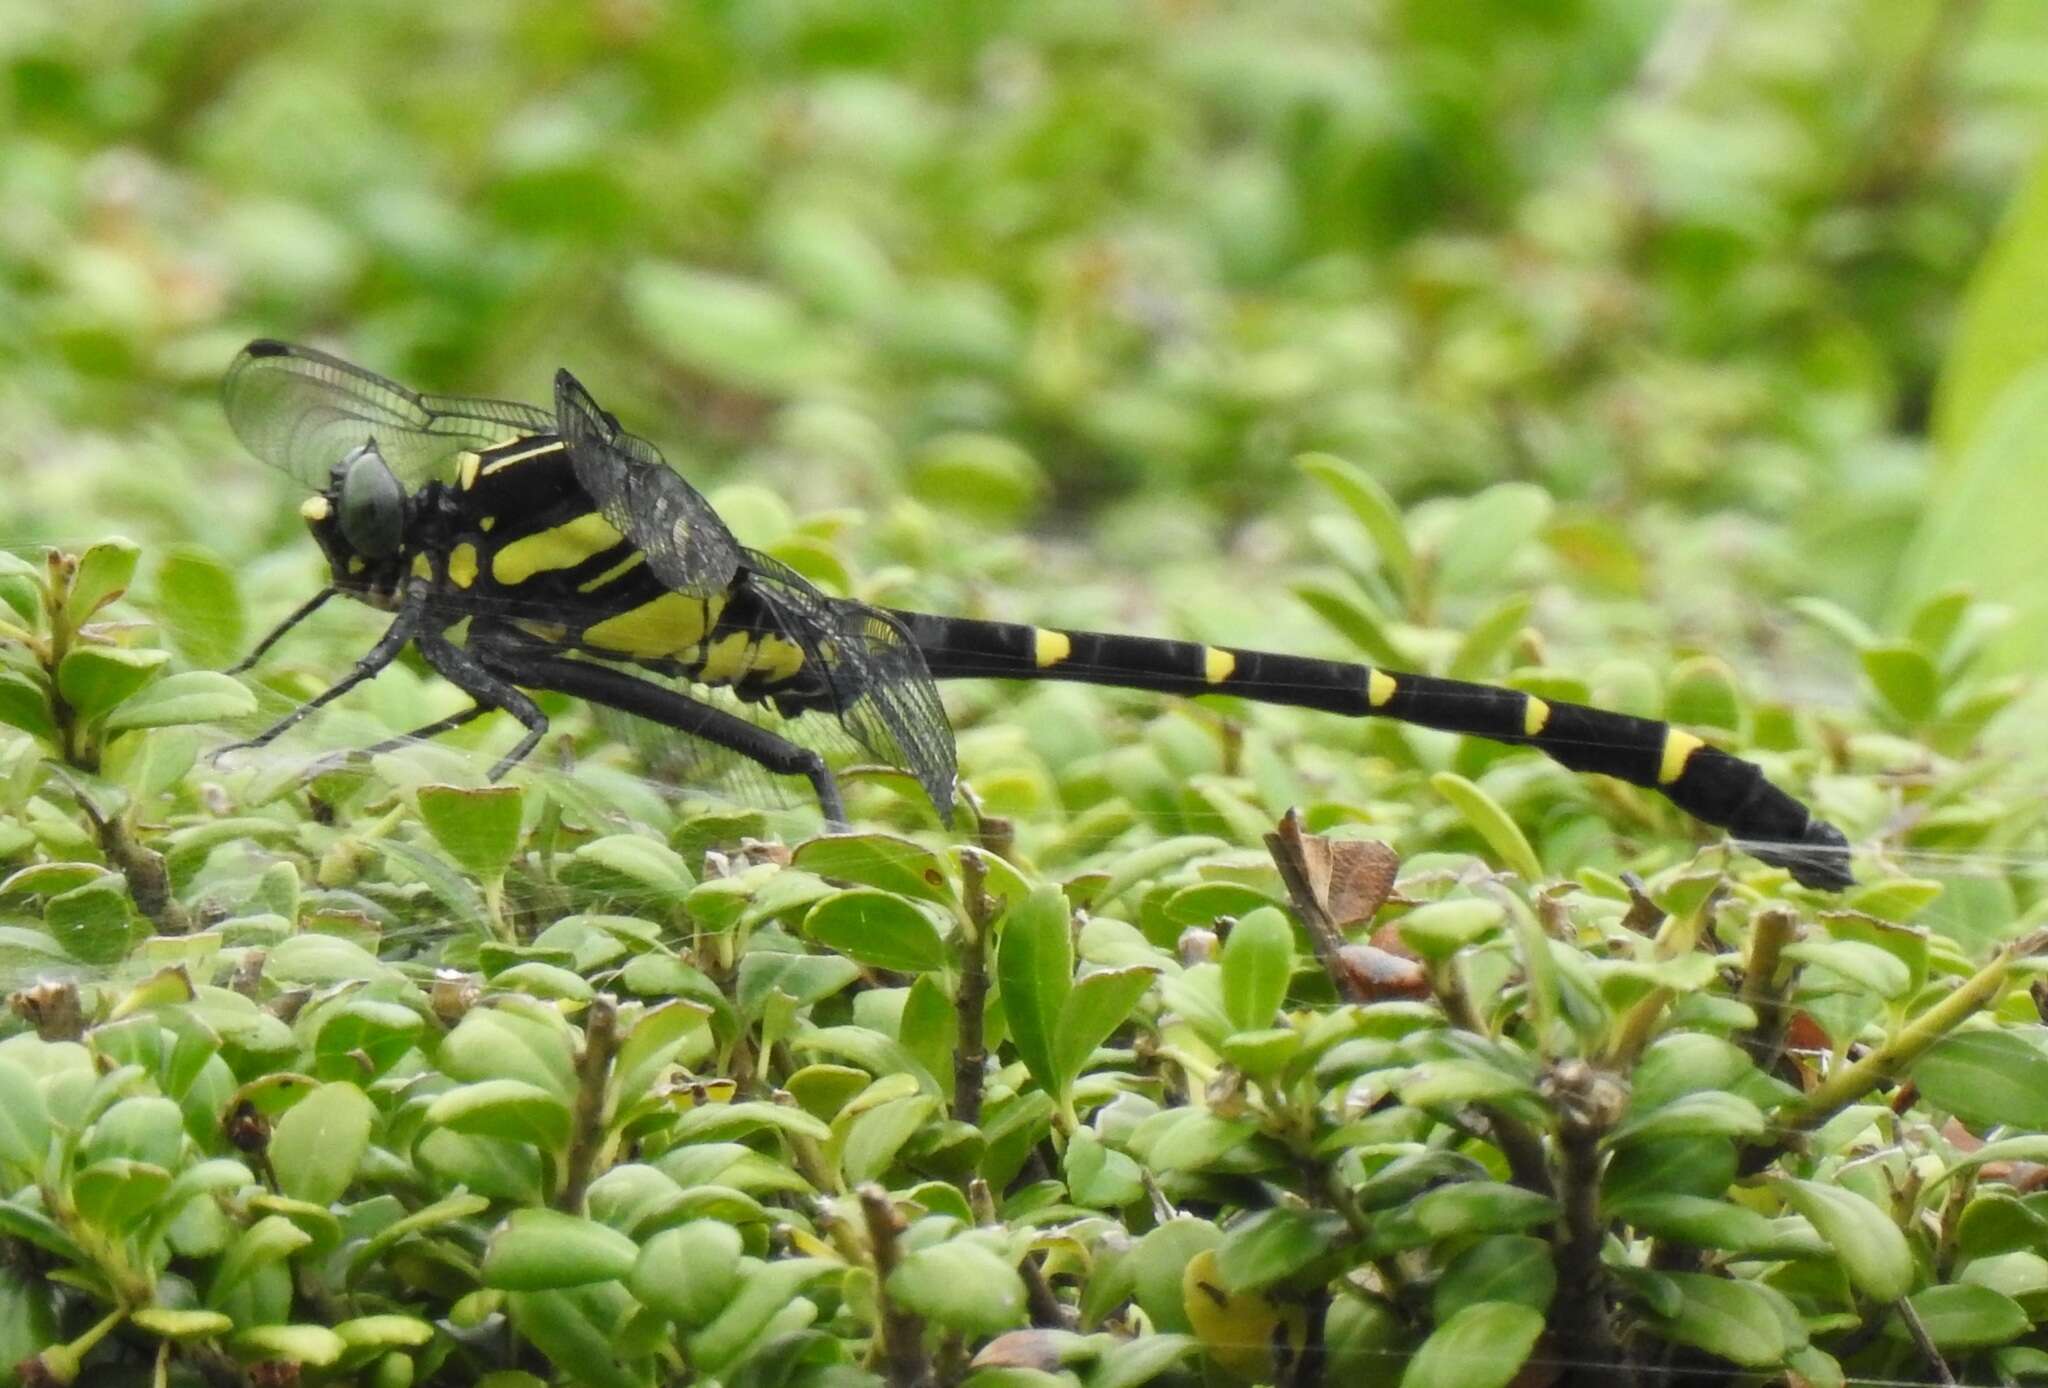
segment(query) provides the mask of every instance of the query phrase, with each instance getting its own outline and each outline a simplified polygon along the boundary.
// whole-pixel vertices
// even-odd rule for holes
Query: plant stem
[[[607,1088],[618,1040],[616,1003],[609,995],[600,993],[593,998],[586,1012],[583,1049],[577,1063],[579,1082],[569,1149],[565,1158],[563,1183],[554,1203],[557,1209],[579,1215],[604,1141]]]
[[[927,1388],[934,1380],[923,1342],[924,1328],[922,1318],[893,1304],[886,1284],[900,1261],[897,1239],[902,1221],[884,1189],[870,1183],[857,1192],[867,1232],[869,1252],[876,1276],[876,1297],[887,1378],[893,1388]]]
[[[985,1023],[989,987],[988,950],[999,907],[986,891],[987,864],[978,850],[962,849],[960,856],[967,925],[963,969],[956,996],[957,1040],[954,1055],[954,1084],[951,1109],[953,1119],[973,1126],[980,1123],[987,1058]]]

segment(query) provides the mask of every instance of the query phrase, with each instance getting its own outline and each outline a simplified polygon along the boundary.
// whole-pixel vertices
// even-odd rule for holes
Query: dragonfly
[[[1537,750],[1575,772],[1599,773],[1654,791],[1808,887],[1838,892],[1852,884],[1847,838],[1749,762],[1667,723],[1500,687],[1377,666],[1196,642],[975,619],[887,608],[825,593],[776,559],[741,544],[705,497],[646,440],[626,431],[566,368],[555,375],[553,410],[514,402],[419,393],[315,348],[259,338],[236,356],[221,393],[229,423],[248,451],[309,490],[300,513],[329,564],[329,582],[260,641],[236,670],[251,668],[285,633],[338,594],[393,614],[389,627],[343,678],[236,748],[262,746],[387,667],[408,646],[473,701],[469,708],[364,751],[381,751],[503,710],[525,733],[490,772],[494,780],[530,754],[549,726],[531,691],[554,691],[645,720],[810,784],[828,821],[846,822],[839,784],[820,751],[775,726],[806,714],[826,714],[869,756],[910,773],[948,823],[958,778],[953,735],[935,682],[954,678],[1076,682],[1185,696],[1217,694],[1359,718],[1382,718]],[[697,695],[720,690],[772,718],[752,718]]]

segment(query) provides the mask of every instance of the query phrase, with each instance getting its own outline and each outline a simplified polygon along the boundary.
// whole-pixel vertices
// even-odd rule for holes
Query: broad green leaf
[[[1916,647],[1907,643],[1883,643],[1863,648],[1860,656],[1866,675],[1891,712],[1910,726],[1918,727],[1933,714],[1941,694],[1940,676],[1929,658]]]
[[[1300,601],[1369,659],[1379,664],[1400,668],[1412,663],[1391,635],[1385,618],[1363,594],[1344,586],[1313,579],[1303,579],[1290,584],[1290,589]]]
[[[1122,854],[1094,899],[1096,909],[1104,907],[1138,884],[1161,876],[1195,858],[1213,853],[1227,846],[1223,840],[1208,836],[1192,835],[1168,839]]]
[[[1676,665],[1667,677],[1665,720],[1682,727],[1704,727],[1738,732],[1742,724],[1742,706],[1733,671],[1725,661],[1712,657],[1696,657]]]
[[[1258,1212],[1228,1230],[1216,1252],[1216,1271],[1223,1287],[1233,1293],[1263,1289],[1300,1272],[1332,1249],[1345,1237],[1346,1229],[1339,1216],[1276,1207]]]
[[[1710,1274],[1674,1272],[1660,1274],[1677,1294],[1676,1310],[1668,1316],[1653,1316],[1647,1323],[1661,1336],[1747,1367],[1765,1368],[1780,1363],[1791,1346],[1778,1311],[1766,1293],[1745,1282]]]
[[[560,1289],[626,1278],[633,1272],[641,1250],[630,1238],[595,1221],[549,1209],[515,1209],[491,1236],[482,1261],[481,1276],[484,1286],[513,1291],[534,1291]]]
[[[321,1085],[283,1115],[274,1126],[268,1154],[283,1194],[318,1205],[328,1205],[342,1198],[367,1150],[378,1114],[373,1103],[353,1084],[339,1082]]]
[[[161,650],[90,646],[70,650],[57,669],[58,692],[83,721],[95,720],[132,695],[156,676],[169,659],[168,653]]]
[[[798,846],[791,855],[792,866],[817,875],[945,905],[953,903],[954,891],[943,860],[913,840],[881,833],[834,833],[811,839]]]
[[[44,684],[17,671],[0,671],[0,723],[13,727],[45,741],[55,741],[57,732],[50,705],[48,689]]]
[[[560,1381],[577,1383],[578,1388],[648,1388],[649,1378],[642,1365],[622,1363],[619,1335],[640,1306],[621,1284],[613,1282],[597,1282],[582,1286],[532,1292],[512,1292],[504,1299],[514,1331],[540,1351],[557,1370]]]
[[[77,566],[65,603],[64,621],[75,630],[102,608],[124,595],[132,579],[140,554],[140,547],[125,538],[114,537],[92,544],[78,557]]]
[[[1539,1313],[1547,1311],[1556,1290],[1556,1277],[1549,1244],[1531,1235],[1505,1234],[1481,1238],[1454,1257],[1432,1290],[1431,1310],[1439,1325],[1469,1306],[1490,1302],[1520,1302]]]
[[[31,1175],[38,1175],[47,1153],[51,1130],[41,1088],[29,1074],[11,1060],[0,1059],[0,1160],[17,1169],[12,1185],[17,1186]]]
[[[1943,1037],[1918,1058],[1909,1071],[1926,1102],[1971,1124],[2001,1124],[2036,1130],[2048,1129],[2048,1054],[2013,1032],[1973,1028]]]
[[[829,896],[812,907],[804,920],[804,932],[815,940],[870,967],[906,973],[922,973],[944,968],[948,955],[937,929],[925,912],[900,895],[871,888],[856,888]]]
[[[416,794],[420,815],[435,840],[454,862],[475,876],[489,879],[502,873],[518,849],[523,800],[523,790],[517,785],[500,785],[478,788],[436,784],[421,786]]]
[[[1846,940],[1803,940],[1784,947],[1783,954],[1787,959],[1828,969],[1859,989],[1885,999],[1895,999],[1905,994],[1913,985],[1912,973],[1907,964],[1893,954],[1875,945]]]
[[[1022,1324],[1026,1321],[1026,1290],[1015,1265],[973,1241],[959,1237],[907,1254],[885,1283],[890,1297],[939,1326],[977,1336],[993,1335]]]
[[[1766,1120],[1754,1102],[1733,1093],[1700,1092],[1682,1096],[1646,1114],[1626,1120],[1612,1135],[1611,1142],[1618,1147],[1670,1138],[1751,1137],[1763,1132]]]
[[[2027,1334],[2031,1319],[2021,1305],[2010,1297],[1988,1287],[1969,1284],[1950,1284],[1926,1288],[1909,1299],[1935,1348],[1948,1352],[1995,1347],[2008,1344]]]
[[[109,875],[51,897],[44,905],[44,926],[72,957],[88,964],[112,964],[124,958],[137,933],[137,922],[123,879]]]
[[[627,1285],[642,1302],[688,1328],[708,1324],[733,1296],[744,1247],[740,1233],[730,1225],[711,1220],[700,1220],[655,1234],[642,1249]]]
[[[1275,1347],[1297,1355],[1306,1337],[1306,1318],[1299,1303],[1276,1300],[1256,1291],[1232,1293],[1223,1286],[1217,1250],[1203,1249],[1187,1261],[1179,1279],[1183,1312],[1208,1355],[1240,1378],[1269,1382],[1275,1370]]]
[[[350,1347],[335,1331],[324,1326],[309,1324],[271,1324],[245,1327],[232,1336],[230,1344],[237,1353],[248,1358],[320,1367],[335,1363]]]
[[[1544,1329],[1543,1313],[1519,1301],[1488,1301],[1465,1306],[1433,1330],[1409,1362],[1400,1380],[1401,1388],[1502,1388],[1514,1380]]]
[[[1239,920],[1226,939],[1220,958],[1225,1006],[1234,1025],[1241,1030],[1272,1027],[1284,1002],[1293,971],[1293,931],[1285,915],[1275,907],[1264,907]]]
[[[1057,1051],[1060,1019],[1072,984],[1074,962],[1069,913],[1065,897],[1057,888],[1047,885],[1035,888],[1023,902],[1013,904],[1004,921],[997,957],[997,971],[1005,1016],[1012,1041],[1034,1079],[1051,1094],[1060,1094],[1060,1078]]]
[[[1532,599],[1526,594],[1517,594],[1508,598],[1467,628],[1456,652],[1446,666],[1445,673],[1455,679],[1482,680],[1494,673],[1496,665],[1515,637],[1520,633],[1532,607]]]
[[[210,552],[197,546],[181,545],[167,549],[156,571],[156,616],[182,655],[199,668],[220,668],[240,657],[245,639],[245,613],[235,573]]]
[[[1701,1247],[1737,1253],[1772,1247],[1780,1239],[1773,1221],[1746,1206],[1686,1193],[1670,1192],[1638,1195],[1602,1206],[1604,1212],[1648,1235]]]
[[[1474,898],[1458,898],[1422,905],[1398,920],[1397,927],[1403,942],[1423,959],[1432,963],[1442,963],[1462,948],[1487,936],[1505,920],[1506,910],[1496,902]]]
[[[578,847],[573,857],[573,866],[565,871],[565,881],[573,877],[577,885],[624,894],[637,903],[651,903],[673,907],[684,902],[697,883],[682,856],[669,846],[640,834],[623,833],[609,835]]]
[[[441,1093],[427,1109],[427,1121],[437,1127],[457,1132],[530,1143],[551,1151],[559,1150],[567,1144],[573,1119],[566,1102],[548,1089],[517,1079],[503,1078],[456,1086]]]
[[[1144,966],[1095,971],[1079,979],[1072,987],[1061,1010],[1054,1040],[1054,1062],[1061,1090],[1081,1074],[1094,1051],[1130,1018],[1130,1014],[1156,977],[1155,971]]]
[[[1785,1181],[1776,1184],[1789,1205],[1806,1218],[1838,1257],[1852,1285],[1871,1300],[1888,1303],[1906,1295],[1914,1282],[1915,1268],[1912,1251],[1905,1236],[1889,1214],[1848,1187],[1812,1181]]]
[[[781,1259],[764,1264],[745,1258],[732,1296],[709,1323],[686,1339],[691,1365],[704,1372],[721,1375],[743,1355],[810,1282],[839,1270],[836,1264],[820,1259]]]
[[[159,679],[114,708],[102,725],[109,734],[130,729],[232,721],[254,714],[256,701],[246,688],[228,676],[211,671],[197,670],[171,674]]]
[[[441,1068],[455,1078],[474,1081],[505,1078],[525,1081],[570,1102],[578,1088],[570,1039],[562,1028],[502,1008],[472,1009],[440,1045],[438,1057]]]
[[[1485,589],[1515,560],[1518,551],[1540,533],[1555,504],[1542,487],[1521,482],[1504,482],[1493,486],[1466,501],[1438,548],[1436,578],[1444,592],[1463,593]]]

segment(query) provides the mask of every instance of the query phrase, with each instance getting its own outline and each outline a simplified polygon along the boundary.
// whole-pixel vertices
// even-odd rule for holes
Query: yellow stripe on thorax
[[[591,580],[578,585],[577,592],[587,594],[606,586],[634,569],[645,561],[646,556],[644,551],[636,550],[625,559]]]
[[[1700,738],[1676,729],[1667,729],[1662,750],[1658,780],[1659,785],[1667,785],[1679,780],[1692,754],[1704,745]]]
[[[451,581],[459,588],[467,589],[474,583],[479,571],[478,555],[474,545],[466,541],[453,546],[448,559],[448,574]]]
[[[1034,632],[1034,661],[1039,668],[1050,668],[1067,659],[1071,653],[1072,644],[1070,637],[1066,633],[1051,629],[1037,628]]]
[[[565,523],[515,540],[497,551],[492,560],[492,575],[497,582],[510,586],[522,582],[538,573],[571,568],[620,543],[623,536],[604,516],[592,510]]]
[[[562,446],[559,440],[552,440],[509,453],[492,455],[491,460],[481,468],[481,476],[489,476],[538,456],[559,450]]]
[[[671,592],[585,628],[580,641],[589,647],[638,659],[673,658],[698,645],[724,608],[726,598],[720,594],[707,599]]]

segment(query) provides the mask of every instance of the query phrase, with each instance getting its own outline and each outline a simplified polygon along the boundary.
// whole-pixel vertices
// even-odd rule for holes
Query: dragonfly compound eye
[[[344,461],[338,522],[344,538],[356,552],[368,559],[388,558],[399,553],[403,539],[405,496],[403,488],[372,442],[356,450]]]

